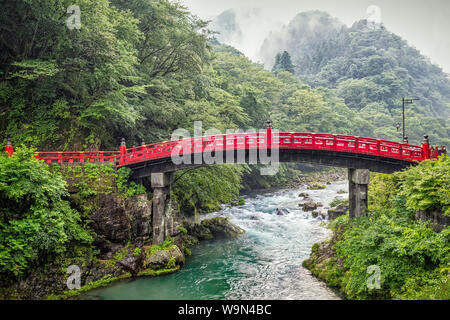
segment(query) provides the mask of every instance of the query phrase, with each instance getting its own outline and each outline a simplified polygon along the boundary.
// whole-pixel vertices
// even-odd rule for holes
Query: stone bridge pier
[[[366,169],[356,169],[348,168],[349,192],[349,218],[358,218],[362,216],[367,215],[368,207],[368,187],[370,180],[370,171]]]
[[[168,172],[164,173],[151,173],[151,186],[153,189],[152,215],[153,235],[153,244],[161,244],[173,231],[174,223],[172,214],[171,195],[171,189],[174,177],[173,172]],[[370,171],[366,169],[356,169],[348,168],[349,192],[349,218],[358,218],[367,215],[368,207],[368,187],[370,180]]]
[[[153,189],[152,215],[153,235],[153,244],[160,244],[172,233],[173,227],[173,221],[171,199],[171,188],[173,181],[173,172],[166,173],[151,173],[151,186]]]

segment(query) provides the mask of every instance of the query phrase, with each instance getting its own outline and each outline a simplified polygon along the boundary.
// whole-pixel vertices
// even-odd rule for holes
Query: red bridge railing
[[[304,133],[272,133],[269,127],[266,132],[246,133],[239,133],[201,137],[197,137],[151,144],[127,149],[123,140],[119,151],[62,152],[39,152],[35,153],[37,159],[44,160],[47,164],[56,163],[60,164],[67,163],[113,163],[120,167],[160,159],[170,158],[174,153],[181,156],[196,153],[233,150],[272,149],[299,149],[332,151],[370,155],[401,160],[409,162],[420,162],[424,160],[438,158],[440,153],[446,153],[446,148],[430,147],[426,135],[423,145],[419,146],[376,139],[343,135]],[[14,151],[9,141],[4,150],[11,156]]]
[[[274,149],[299,149],[322,150],[364,154],[413,162],[420,162],[427,159],[438,157],[439,152],[437,148],[430,148],[427,138],[422,146],[418,146],[396,142],[344,135],[304,133],[275,133],[271,135],[263,133],[237,133],[235,134],[221,135],[191,138],[152,144],[122,150],[118,160],[118,167],[125,166],[158,159],[170,158],[173,153],[181,156],[201,152],[261,149],[269,148]]]
[[[119,156],[119,151],[94,151],[90,152],[40,152],[34,153],[37,159],[43,160],[47,163],[56,163],[60,164],[65,163],[112,163],[116,164],[117,160]]]

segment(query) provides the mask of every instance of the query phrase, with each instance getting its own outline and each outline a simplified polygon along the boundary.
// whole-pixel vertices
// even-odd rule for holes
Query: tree
[[[58,173],[53,173],[48,165],[38,161],[29,149],[23,148],[17,148],[15,156],[9,157],[3,151],[0,155],[0,224],[0,275],[4,280],[17,278],[32,269],[34,263],[39,262],[43,263],[53,259],[55,254],[64,254],[73,243],[88,245],[92,242],[92,238],[80,223],[80,216],[78,212],[70,208],[69,202],[63,199],[68,195],[66,188],[66,183]]]
[[[98,149],[101,145],[105,148],[112,144],[111,132],[124,131],[134,125],[139,116],[137,108],[130,98],[143,90],[137,84],[135,68],[138,61],[136,46],[142,36],[137,26],[137,20],[127,11],[119,11],[110,5],[107,0],[92,1],[82,0],[77,2],[82,13],[81,29],[69,30],[65,23],[66,11],[71,1],[59,0],[50,1],[38,0],[36,1],[12,1],[0,12],[0,74],[3,80],[0,85],[0,98],[4,120],[0,124],[0,130],[10,136],[16,144],[24,143],[33,144],[41,149]]]
[[[286,51],[282,52],[284,53],[278,53],[276,57],[275,64],[272,70],[275,74],[276,74],[280,72],[285,71],[289,72],[293,74],[295,73],[294,65],[292,63],[290,54]]]

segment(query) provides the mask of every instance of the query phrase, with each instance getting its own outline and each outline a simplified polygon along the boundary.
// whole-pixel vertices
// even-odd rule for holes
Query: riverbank
[[[62,299],[73,298],[80,294],[98,287],[106,286],[123,279],[133,279],[146,276],[166,275],[182,269],[185,263],[185,257],[191,255],[191,248],[200,241],[207,241],[214,238],[235,237],[242,234],[242,230],[235,226],[229,220],[218,217],[196,224],[185,219],[179,212],[175,202],[172,208],[175,218],[166,242],[158,246],[152,245],[152,229],[151,225],[152,207],[151,194],[147,194],[141,186],[128,182],[128,173],[122,170],[116,171],[111,167],[88,164],[83,166],[49,167],[38,163],[30,155],[30,159],[7,159],[12,162],[18,161],[23,166],[31,165],[36,166],[35,171],[48,178],[45,183],[57,183],[60,197],[65,197],[62,203],[74,216],[78,230],[74,235],[72,241],[60,246],[58,253],[51,255],[42,253],[38,263],[26,266],[27,270],[19,276],[12,275],[2,278],[0,289],[0,296],[4,299]],[[70,266],[79,271],[78,282],[76,274],[66,272]],[[79,283],[80,288],[76,290],[68,290],[68,282],[73,285]],[[320,178],[308,174],[308,181],[316,183]],[[77,237],[81,231],[85,233],[83,243]],[[61,177],[67,182],[68,193],[63,192],[66,188]],[[298,202],[299,198],[295,195],[293,200]],[[301,210],[296,202],[296,210]],[[43,184],[42,189],[50,188]]]
[[[347,215],[340,217],[328,224],[334,234],[326,241],[314,244],[310,257],[303,262],[303,266],[309,269],[314,276],[340,291],[349,299],[411,299],[450,300],[450,294],[450,231],[448,225],[449,208],[448,193],[450,182],[448,175],[450,164],[448,157],[437,161],[428,161],[404,171],[393,175],[372,174],[369,192],[369,216],[350,220]]]
[[[142,299],[171,300],[262,299],[335,300],[341,297],[314,276],[300,264],[310,255],[312,245],[329,237],[331,232],[324,227],[321,220],[312,216],[312,212],[304,211],[300,205],[303,201],[297,194],[307,192],[312,200],[328,206],[346,185],[346,181],[328,184],[326,189],[309,190],[304,186],[292,189],[282,189],[244,197],[246,204],[238,206],[223,206],[222,210],[202,216],[203,219],[220,218],[228,218],[230,222],[245,230],[245,234],[233,239],[204,240],[191,248],[192,254],[186,257],[186,262],[180,270],[175,273],[161,277],[138,278],[116,282],[106,287],[92,290],[82,295],[79,299]],[[277,209],[284,214],[277,215]]]
[[[337,168],[323,168],[319,171],[302,172],[296,174],[286,181],[285,185],[281,186],[273,186],[265,188],[259,189],[254,189],[249,191],[245,191],[242,195],[247,196],[255,196],[259,194],[263,194],[267,193],[274,192],[285,189],[292,189],[305,187],[307,188],[324,189],[328,185],[334,182],[344,181],[348,179],[348,174],[347,169]]]
[[[106,166],[87,164],[83,166],[49,167],[36,161],[32,155],[26,155],[26,158],[7,158],[11,163],[12,175],[19,165],[28,168],[33,166],[34,173],[39,172],[39,177],[45,177],[45,182],[27,191],[34,195],[35,189],[51,190],[57,194],[48,199],[40,200],[47,212],[52,212],[51,207],[55,201],[66,210],[59,209],[54,214],[61,219],[68,219],[60,224],[66,226],[65,232],[73,232],[70,237],[59,231],[67,242],[58,243],[57,251],[52,254],[37,251],[42,240],[50,243],[52,233],[47,231],[33,232],[22,240],[31,242],[25,247],[28,251],[19,248],[21,243],[10,247],[11,257],[2,261],[4,263],[17,259],[10,263],[11,272],[0,278],[0,299],[60,299],[71,298],[94,288],[108,285],[118,280],[148,276],[165,275],[179,270],[185,262],[185,256],[190,254],[190,248],[204,238],[211,239],[238,235],[243,232],[223,218],[206,221],[195,227],[181,216],[173,202],[173,225],[164,244],[152,245],[152,205],[151,194],[147,194],[143,187],[128,181],[129,172]],[[48,226],[47,220],[38,221],[34,218],[25,221],[38,231],[37,226]],[[32,264],[27,264],[26,258],[31,259],[34,253],[38,260]],[[18,262],[22,263],[21,273],[18,272]],[[202,231],[201,235],[194,234],[197,229]],[[8,238],[11,244],[15,238]],[[28,176],[22,178],[27,181]]]

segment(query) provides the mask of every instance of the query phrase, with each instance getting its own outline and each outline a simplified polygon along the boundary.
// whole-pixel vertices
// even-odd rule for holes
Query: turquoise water
[[[313,244],[329,237],[329,231],[321,226],[321,221],[312,217],[311,213],[303,212],[298,205],[301,201],[297,194],[306,190],[300,188],[293,190],[282,190],[260,195],[247,197],[245,206],[226,208],[216,213],[205,216],[207,218],[218,216],[229,217],[231,221],[246,230],[246,234],[234,240],[204,242],[194,247],[191,256],[186,258],[186,265],[177,273],[165,276],[141,278],[116,283],[108,287],[92,290],[79,298],[83,299],[168,299],[172,300],[185,299],[299,299],[340,299],[337,295],[322,283],[310,275],[309,271],[303,268],[301,264],[304,259],[308,258]],[[322,202],[326,207],[337,195],[338,190],[347,188],[347,182],[337,182],[322,190],[307,191],[313,200]],[[282,216],[276,215],[276,208],[284,208],[289,210],[288,214]],[[345,198],[349,195],[338,195]]]

